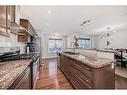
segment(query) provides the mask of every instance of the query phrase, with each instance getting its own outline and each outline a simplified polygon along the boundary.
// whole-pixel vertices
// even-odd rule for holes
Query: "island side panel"
[[[113,68],[111,68],[111,64],[109,65],[107,65],[103,67],[96,69],[94,69],[94,80],[95,84],[94,82],[94,88],[99,89],[115,89],[115,69]]]

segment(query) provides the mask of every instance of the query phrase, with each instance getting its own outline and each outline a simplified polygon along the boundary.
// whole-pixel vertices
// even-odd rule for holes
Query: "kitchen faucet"
[[[75,37],[77,36],[74,36],[74,40],[76,41],[72,42],[71,41],[71,45],[73,45],[73,52],[75,52],[75,49],[79,48],[78,47],[78,41],[77,43],[78,39]]]
[[[71,46],[73,46],[73,51],[75,54],[75,49],[74,42],[71,42]]]

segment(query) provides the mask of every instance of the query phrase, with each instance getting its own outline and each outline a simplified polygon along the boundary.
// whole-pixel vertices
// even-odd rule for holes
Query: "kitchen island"
[[[83,55],[75,53],[68,52],[64,52],[60,54],[60,68],[68,79],[75,89],[114,89],[115,87],[115,73],[113,65],[114,64],[114,60],[107,59],[105,58],[101,58],[93,56],[87,55]]]
[[[30,89],[31,87],[31,80],[30,69],[30,65],[32,61],[32,59],[23,59],[19,60],[15,60],[11,61],[0,62],[0,89]]]

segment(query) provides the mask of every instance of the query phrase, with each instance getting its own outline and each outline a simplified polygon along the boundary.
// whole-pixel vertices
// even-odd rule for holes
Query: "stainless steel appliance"
[[[26,53],[30,54],[28,53],[35,53],[33,52],[38,53],[40,54],[40,63],[38,64],[41,64],[42,58],[42,53],[41,49],[42,51],[41,46],[41,38],[39,37],[31,37],[31,42],[26,44]]]
[[[38,55],[36,58],[32,63],[31,70],[32,76],[31,77],[32,81],[31,86],[32,84],[32,89],[36,87],[35,86],[38,76],[39,70],[39,63],[40,59]]]
[[[60,69],[60,55],[61,55],[58,51],[57,54],[57,64]]]
[[[29,52],[41,52],[41,38],[40,37],[31,37],[32,40],[31,40],[31,42],[28,43],[26,43],[26,54],[29,51]],[[27,49],[27,48],[29,48]],[[29,49],[29,50],[28,50]]]

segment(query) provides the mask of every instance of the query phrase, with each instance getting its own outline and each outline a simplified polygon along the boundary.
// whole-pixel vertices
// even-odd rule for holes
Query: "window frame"
[[[89,41],[89,48],[86,48],[85,46],[85,48],[77,46],[79,47],[77,48],[86,49],[90,49],[92,46],[92,42],[91,38],[77,38],[78,40],[78,46],[79,44],[79,40],[84,41],[82,40],[87,41]],[[85,43],[86,43],[86,42],[85,41]]]
[[[53,38],[49,38],[48,43],[48,52],[51,53],[56,53],[58,51],[54,50],[56,51],[51,51],[49,50],[49,46],[50,40],[54,40],[56,45],[56,41],[61,41],[61,52],[62,50],[62,42],[63,44],[62,39]]]

